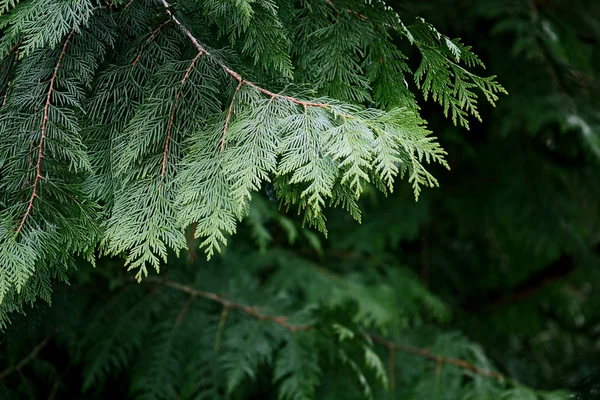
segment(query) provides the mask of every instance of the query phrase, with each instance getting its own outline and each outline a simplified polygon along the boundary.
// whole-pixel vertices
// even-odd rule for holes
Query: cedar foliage
[[[482,69],[484,65],[469,46],[440,32],[467,29],[419,5],[395,11],[380,1],[162,0],[96,1],[0,0],[2,67],[0,73],[0,325],[5,332],[0,344],[0,398],[31,398],[250,399],[409,398],[420,399],[565,399],[580,376],[558,385],[554,378],[579,360],[576,355],[598,343],[592,333],[599,316],[583,285],[595,260],[598,185],[590,184],[598,165],[594,59],[598,29],[593,18],[576,21],[592,3],[582,2],[565,13],[574,19],[555,20],[566,11],[545,3],[466,2],[455,11],[494,24],[493,33],[519,39],[513,49],[522,73],[511,82],[510,96],[491,109],[505,89]],[[559,286],[548,289],[544,310],[562,309],[557,304],[568,304],[575,326],[564,316],[509,315],[514,309],[479,314],[471,308],[485,292],[506,294],[487,303],[511,303],[528,274],[547,270],[582,269],[570,282],[571,298]],[[497,337],[523,342],[537,335],[563,335],[572,357],[565,359],[544,348],[535,359],[559,365],[555,372],[533,368],[521,345],[502,350]],[[507,47],[471,35],[496,69],[505,71]],[[450,189],[429,191],[443,176]],[[474,121],[493,121],[466,136]],[[581,364],[589,375],[594,355]],[[444,136],[432,137],[430,125]],[[430,15],[437,23],[413,15]],[[439,143],[450,145],[450,157]]]

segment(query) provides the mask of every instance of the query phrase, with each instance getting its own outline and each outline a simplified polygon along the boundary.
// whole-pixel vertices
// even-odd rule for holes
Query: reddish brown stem
[[[267,315],[260,312],[254,307],[241,304],[224,298],[215,293],[195,289],[189,286],[163,278],[155,277],[147,277],[146,282],[157,283],[188,294],[193,298],[200,297],[214,301],[222,305],[227,309],[236,309],[260,320],[268,320],[276,323],[292,332],[301,331],[308,331],[314,328],[314,325],[295,325],[288,323],[286,316],[277,316]],[[485,376],[501,381],[515,382],[513,380],[497,372],[478,367],[464,360],[455,358],[441,356],[431,353],[429,349],[394,343],[382,337],[375,335],[369,335],[373,341],[381,344],[387,347],[389,351],[398,351],[419,356],[434,361],[437,365],[446,364],[452,365],[469,371],[473,373]],[[390,368],[396,363],[392,357],[387,367]]]
[[[384,338],[375,335],[371,335],[371,337],[374,341],[387,347],[389,351],[399,351],[420,356],[436,362],[436,366],[438,369],[440,365],[445,364],[453,365],[460,368],[501,381],[510,381],[510,379],[501,374],[491,370],[483,369],[471,364],[464,360],[455,358],[441,356],[431,353],[427,349],[394,343],[389,341]]]
[[[244,312],[249,315],[260,320],[268,320],[276,323],[292,332],[301,331],[307,331],[312,329],[313,325],[294,325],[287,322],[287,318],[283,316],[274,316],[261,313],[254,307],[245,305],[228,300],[214,293],[195,289],[183,284],[162,278],[154,277],[148,277],[145,281],[161,284],[188,294],[193,297],[200,297],[208,299],[223,305],[225,307],[238,310]]]
[[[153,40],[155,37],[162,29],[167,23],[171,22],[171,19],[168,19],[162,23],[153,31],[144,44],[144,48],[146,47],[149,42]],[[142,50],[140,50],[140,51],[135,59],[132,64],[134,67],[139,61],[141,57],[142,51]]]
[[[229,107],[224,126],[224,128],[220,145],[220,149],[221,153],[224,150],[226,134],[229,125],[232,112],[236,97],[237,94],[244,82],[244,80],[240,81],[234,93]]]
[[[41,128],[41,134],[40,141],[38,145],[38,156],[36,166],[36,175],[33,184],[32,194],[30,198],[26,211],[16,231],[15,236],[19,234],[31,212],[34,200],[38,194],[38,188],[40,179],[43,179],[41,172],[41,168],[43,156],[43,147],[46,136],[46,129],[48,120],[49,110],[51,103],[51,97],[59,68],[66,51],[68,45],[75,32],[74,28],[69,34],[62,47],[62,49],[52,75],[43,111],[43,118]]]
[[[243,79],[241,75],[230,68],[215,58],[216,63],[228,74],[236,80],[242,85],[247,85],[272,98],[280,98],[305,107],[313,107],[324,108],[330,110],[331,106],[327,104],[301,100],[293,97],[279,94],[272,92],[253,83]],[[165,8],[167,13],[173,22],[179,27],[192,43],[196,49],[204,54],[211,55],[200,43],[186,27],[175,17],[170,8],[169,3],[165,0],[161,0],[161,1]],[[347,118],[349,116],[342,114],[337,114],[343,118]]]
[[[185,302],[176,319],[175,323],[175,327],[177,327],[180,325],[192,304],[193,300],[193,296],[190,296],[186,302]]]
[[[179,99],[181,95],[181,87],[176,94],[171,114],[169,120],[167,131],[167,136],[163,153],[162,165],[161,170],[161,177],[164,177],[166,169],[167,159],[172,129],[175,115]],[[193,67],[200,56],[205,54],[199,51],[190,64],[183,78],[180,82],[182,86],[187,80]]]
[[[0,107],[4,107],[6,103],[9,89],[10,89],[11,81],[9,80],[7,84],[6,92],[4,94],[2,104]]]
[[[167,156],[169,148],[171,133],[178,101],[181,93],[182,92],[178,91],[175,97],[174,103],[170,117],[168,126],[167,131],[167,135],[164,148],[163,155],[161,170],[161,177],[164,177],[166,169],[167,160]]]

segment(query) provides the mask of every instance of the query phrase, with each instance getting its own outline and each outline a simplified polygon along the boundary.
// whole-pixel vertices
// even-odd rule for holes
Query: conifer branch
[[[20,39],[17,43],[13,45],[3,57],[2,60],[6,59],[8,57],[14,52],[16,53],[18,59],[18,50],[22,43],[22,39]]]
[[[181,83],[181,87],[176,94],[171,114],[169,120],[167,131],[167,135],[164,148],[163,155],[161,171],[161,178],[164,178],[166,168],[167,160],[167,155],[168,153],[171,135],[175,115],[179,99],[180,98],[183,84],[186,82],[196,62],[203,53],[198,52],[192,61],[187,69],[183,78],[180,83]]]
[[[394,343],[382,337],[375,335],[369,335],[374,341],[387,347],[390,352],[398,351],[411,354],[417,355],[435,362],[438,366],[442,364],[449,364],[472,372],[476,374],[489,377],[499,381],[507,381],[515,383],[512,379],[505,376],[497,372],[480,368],[464,360],[450,357],[439,356],[430,352],[426,348],[422,348],[406,345]]]
[[[345,11],[349,14],[355,15],[356,16],[360,19],[366,21],[370,20],[366,16],[350,9],[345,9]],[[340,12],[340,11],[331,0],[325,0],[326,3],[335,9],[338,13],[339,16]],[[397,28],[392,26],[393,29],[397,29]]]
[[[236,97],[238,92],[242,86],[244,81],[240,81],[232,97],[232,98],[228,111],[224,126],[224,128],[220,145],[220,151],[222,152],[224,148],[226,135],[232,112]]]
[[[191,306],[194,297],[190,296],[184,304],[177,317],[175,323],[175,327],[177,327],[180,325],[188,311]]]
[[[75,32],[75,28],[73,28],[67,37],[62,47],[62,49],[52,75],[43,110],[43,118],[41,128],[41,134],[40,141],[38,145],[38,157],[36,165],[36,175],[33,184],[32,193],[25,213],[15,233],[15,237],[19,234],[31,212],[34,200],[38,195],[38,187],[40,179],[43,179],[41,172],[41,167],[43,156],[43,147],[46,136],[46,129],[49,116],[49,110],[51,103],[51,97],[58,72],[60,67],[68,45]]]
[[[124,10],[128,8],[135,0],[131,0],[125,5]]]
[[[173,21],[183,32],[189,39],[199,52],[211,56],[220,67],[228,74],[238,81],[240,85],[246,85],[251,87],[269,97],[272,99],[277,98],[283,99],[304,107],[314,107],[323,108],[331,111],[331,106],[327,104],[301,100],[297,98],[272,92],[256,84],[246,80],[238,73],[230,68],[215,57],[204,48],[196,38],[174,15],[170,8],[169,3],[165,0],[161,0],[169,16]],[[351,118],[350,116],[343,114],[336,114],[343,118]]]
[[[4,107],[6,103],[9,89],[10,89],[11,81],[8,81],[6,91],[3,96],[3,98],[2,105],[0,107]]]
[[[14,366],[7,368],[0,373],[0,381],[1,381],[14,372],[19,371],[29,363],[35,359],[38,355],[49,343],[55,334],[53,333],[48,335],[37,345],[34,348],[31,352]]]
[[[217,353],[220,347],[222,334],[228,315],[229,309],[231,309],[227,306],[224,306],[222,311],[221,314],[217,328],[217,329],[214,346],[214,351]]]
[[[287,317],[269,315],[261,313],[255,307],[249,306],[226,299],[214,293],[195,289],[189,286],[163,278],[153,277],[148,277],[144,281],[161,284],[188,294],[193,297],[200,297],[214,301],[230,309],[237,309],[251,316],[260,320],[268,320],[276,323],[292,332],[301,331],[307,331],[313,328],[313,325],[294,325],[287,322]]]
[[[223,305],[225,309],[237,309],[251,316],[260,320],[268,320],[276,323],[292,332],[301,331],[308,331],[314,328],[313,324],[301,325],[294,325],[287,322],[287,317],[283,316],[275,316],[263,314],[257,311],[256,307],[249,306],[226,299],[214,293],[195,289],[189,286],[163,278],[155,277],[148,277],[145,281],[164,285],[173,289],[189,294],[192,298],[196,297],[200,297],[208,299]],[[387,347],[389,351],[399,351],[405,353],[417,355],[430,360],[434,361],[439,364],[449,364],[472,372],[476,374],[486,376],[499,381],[507,381],[517,385],[517,382],[497,372],[478,367],[462,359],[441,356],[430,352],[428,349],[413,346],[394,343],[382,337],[370,334],[369,336],[376,342]]]
[[[162,23],[153,31],[144,44],[144,47],[148,45],[149,42],[153,40],[156,36],[162,29],[165,25],[172,21],[171,19],[168,19]],[[132,64],[132,66],[136,66],[140,59],[142,54],[142,50],[140,50],[140,51],[135,59]]]

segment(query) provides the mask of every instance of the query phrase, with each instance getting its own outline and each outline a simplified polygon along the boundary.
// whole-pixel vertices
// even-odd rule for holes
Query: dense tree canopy
[[[522,0],[479,0],[384,3],[377,0],[0,0],[0,399],[389,399],[585,399],[600,395],[600,268],[600,185],[596,176],[600,162],[600,4],[594,1]]]

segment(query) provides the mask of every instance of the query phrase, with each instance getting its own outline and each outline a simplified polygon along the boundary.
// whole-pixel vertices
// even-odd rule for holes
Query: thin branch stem
[[[281,316],[276,316],[264,314],[258,311],[255,307],[249,306],[226,299],[214,293],[195,289],[189,286],[163,278],[153,277],[145,278],[145,281],[155,283],[161,284],[188,294],[193,297],[200,297],[214,301],[230,309],[235,309],[243,312],[251,316],[260,320],[266,320],[274,322],[292,332],[301,331],[307,331],[312,329],[313,325],[294,325],[287,322],[287,317]]]
[[[176,92],[173,108],[169,120],[167,131],[167,135],[164,148],[163,155],[161,170],[161,177],[164,177],[166,169],[168,151],[169,149],[171,134],[175,115],[179,99],[181,95],[182,87]],[[203,53],[199,52],[194,58],[187,69],[183,78],[181,81],[181,86],[186,82],[196,62]]]
[[[175,327],[177,327],[180,325],[188,311],[195,297],[191,296],[190,296],[185,303],[179,313],[176,319],[175,323]]]
[[[8,94],[10,87],[12,81],[9,80],[7,84],[6,91],[4,94],[2,104],[0,107],[4,107],[6,103]]]
[[[18,50],[22,43],[22,39],[20,39],[17,43],[12,46],[4,56],[4,58],[8,57],[14,52]],[[17,57],[18,59],[18,55],[17,53]]]
[[[287,317],[267,315],[260,312],[254,307],[238,303],[224,298],[215,293],[195,289],[189,286],[163,278],[155,277],[148,277],[145,282],[157,283],[188,294],[193,298],[200,297],[211,300],[223,305],[224,309],[221,316],[221,320],[225,319],[229,309],[236,309],[260,320],[268,320],[276,323],[292,332],[301,331],[308,331],[314,328],[313,324],[301,325],[294,325],[287,322]],[[486,376],[495,380],[509,382],[514,385],[520,385],[518,382],[506,376],[494,371],[481,368],[461,359],[441,356],[430,352],[428,349],[407,345],[394,343],[384,338],[377,335],[369,335],[374,342],[384,345],[389,351],[393,352],[397,351],[415,355],[434,361],[437,365],[446,364],[455,366],[479,375]],[[392,356],[388,362],[388,368],[391,368],[395,362]]]
[[[165,25],[172,21],[171,19],[168,19],[162,23],[153,31],[144,44],[144,48],[148,45],[149,41],[150,43],[162,29]],[[140,50],[140,51],[135,59],[132,64],[134,66],[138,63],[141,57],[143,48],[142,50]]]
[[[374,341],[387,347],[389,351],[400,351],[406,353],[417,355],[436,362],[437,366],[444,364],[454,365],[455,366],[474,373],[492,378],[499,381],[507,381],[514,382],[513,380],[497,372],[480,368],[461,359],[441,356],[431,353],[428,349],[394,343],[382,337],[375,335],[370,335]]]
[[[36,358],[43,349],[47,346],[54,336],[54,333],[48,335],[37,345],[34,348],[31,352],[14,366],[7,368],[0,373],[0,381],[1,381],[14,372],[19,371]]]
[[[215,339],[214,348],[216,354],[219,350],[221,342],[221,339],[225,324],[228,316],[229,308],[228,306],[224,306],[219,321],[218,325]]]
[[[294,97],[279,94],[268,90],[242,78],[240,74],[236,72],[223,63],[207,51],[190,31],[176,18],[171,10],[169,3],[165,0],[161,0],[162,3],[167,13],[171,19],[183,32],[189,39],[197,50],[212,57],[219,66],[242,85],[247,85],[272,98],[277,98],[286,100],[304,107],[314,107],[323,108],[331,111],[331,106],[327,104],[301,100]],[[343,118],[348,118],[349,116],[342,114],[337,114]]]
[[[36,175],[33,184],[32,193],[25,213],[15,233],[15,237],[19,234],[31,212],[34,200],[38,194],[38,188],[40,179],[43,179],[41,171],[41,168],[43,156],[43,147],[46,136],[46,130],[49,114],[49,110],[51,103],[51,97],[54,87],[58,71],[60,67],[68,45],[75,32],[75,28],[73,28],[67,37],[63,46],[57,62],[54,69],[50,82],[43,111],[43,118],[41,128],[41,134],[40,141],[38,145],[38,156],[36,166]]]
[[[224,126],[224,128],[220,145],[220,149],[221,153],[224,150],[225,144],[226,133],[229,125],[232,112],[237,94],[244,82],[244,80],[240,81],[232,97],[232,98],[228,111]]]

